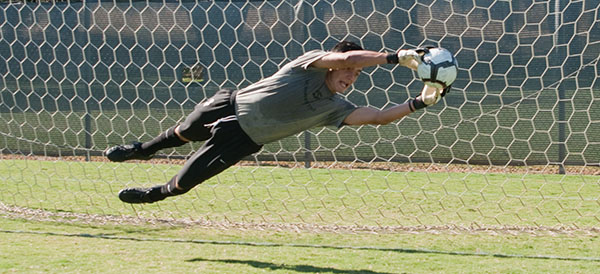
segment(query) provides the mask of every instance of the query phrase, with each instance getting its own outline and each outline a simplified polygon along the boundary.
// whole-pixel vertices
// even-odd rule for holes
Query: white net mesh
[[[0,203],[9,213],[83,221],[101,218],[125,221],[132,215],[151,220],[185,221],[359,229],[434,227],[477,228],[591,228],[599,226],[600,185],[598,164],[600,124],[599,87],[600,22],[597,3],[578,1],[515,2],[495,1],[320,1],[285,1],[124,2],[0,3],[0,101],[0,187]],[[440,104],[389,125],[314,129],[265,146],[261,152],[188,193],[157,204],[132,207],[120,202],[115,194],[124,186],[149,186],[165,183],[180,168],[181,160],[190,155],[200,143],[164,151],[149,163],[110,164],[100,154],[111,145],[148,140],[178,122],[201,100],[222,88],[241,88],[275,72],[282,65],[310,49],[328,49],[342,39],[352,40],[371,50],[386,51],[437,44],[454,52],[461,67],[452,91]],[[384,108],[413,98],[423,85],[410,71],[388,65],[365,69],[347,98],[356,104]]]

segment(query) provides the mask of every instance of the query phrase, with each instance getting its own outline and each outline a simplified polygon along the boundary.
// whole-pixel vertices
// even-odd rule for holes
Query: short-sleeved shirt
[[[345,118],[357,107],[339,94],[332,92],[326,85],[325,80],[328,69],[313,67],[309,65],[329,53],[321,50],[314,50],[308,52],[287,64],[273,75],[238,91],[236,97],[236,115],[242,128],[256,144],[266,144],[317,126],[332,126],[341,127]]]

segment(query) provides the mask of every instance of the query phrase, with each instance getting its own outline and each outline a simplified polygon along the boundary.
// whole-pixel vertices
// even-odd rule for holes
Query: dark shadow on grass
[[[81,237],[102,239],[115,240],[144,241],[177,243],[200,244],[227,245],[245,246],[266,247],[280,247],[313,248],[333,249],[344,250],[372,250],[376,251],[427,254],[449,255],[458,256],[474,256],[485,257],[508,258],[531,259],[561,260],[572,261],[589,261],[600,262],[600,257],[569,257],[545,255],[506,254],[497,253],[458,251],[431,250],[427,249],[393,248],[384,247],[354,246],[317,245],[311,244],[298,244],[290,243],[286,244],[280,243],[262,242],[264,243],[256,242],[226,241],[208,240],[180,239],[172,238],[157,238],[131,237],[115,235],[115,233],[105,234],[72,233],[60,232],[28,231],[18,230],[8,230],[0,229],[0,233],[9,233],[32,234],[69,237]],[[339,272],[343,274],[349,272]],[[134,233],[133,231],[127,233]]]
[[[368,270],[344,270],[327,267],[320,267],[309,265],[295,265],[277,264],[265,262],[250,260],[221,259],[213,259],[196,258],[192,259],[186,260],[186,262],[213,262],[235,264],[245,264],[257,268],[272,270],[288,270],[297,272],[310,273],[333,273],[356,274],[392,274],[387,272],[380,272]]]

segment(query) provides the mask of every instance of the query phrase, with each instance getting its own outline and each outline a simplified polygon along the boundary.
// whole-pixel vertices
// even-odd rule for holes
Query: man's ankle
[[[164,185],[159,185],[152,187],[148,195],[151,201],[159,201],[163,200],[168,197],[168,195],[164,195],[161,190],[163,186]]]
[[[189,190],[185,190],[178,187],[177,180],[177,175],[173,176],[171,180],[164,185],[161,186],[161,190],[162,194],[166,197],[180,195],[185,193]]]

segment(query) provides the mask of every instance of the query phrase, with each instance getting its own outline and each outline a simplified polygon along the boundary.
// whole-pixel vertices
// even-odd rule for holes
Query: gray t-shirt
[[[328,53],[319,49],[308,52],[287,64],[273,75],[238,91],[236,98],[236,115],[241,126],[251,139],[258,144],[266,144],[317,126],[334,126],[341,127],[345,118],[356,109],[355,105],[346,100],[339,94],[332,93],[325,84],[325,79],[328,69],[311,67],[310,64]]]

